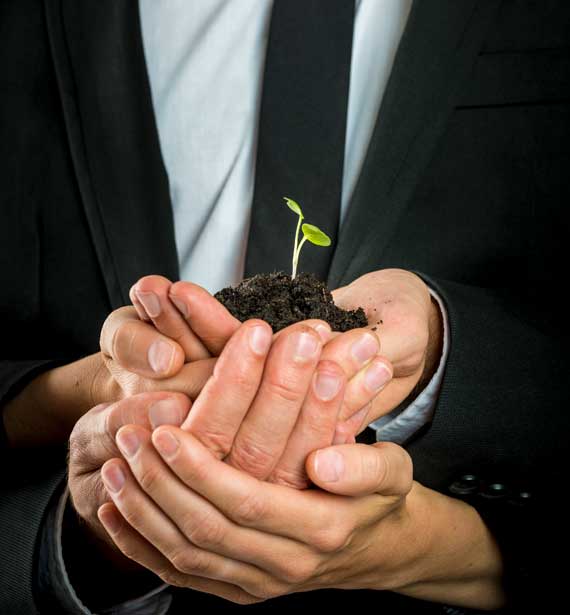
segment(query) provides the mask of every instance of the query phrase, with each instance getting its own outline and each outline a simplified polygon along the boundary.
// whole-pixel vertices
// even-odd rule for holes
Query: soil
[[[320,319],[328,322],[333,331],[343,332],[355,328],[368,326],[368,322],[363,309],[351,310],[343,310],[334,304],[331,293],[326,286],[311,273],[299,273],[294,280],[282,271],[268,274],[260,274],[244,280],[236,286],[224,288],[215,294],[215,298],[229,310],[232,315],[242,322],[252,318],[262,319],[269,323],[274,333],[294,323],[308,319]]]

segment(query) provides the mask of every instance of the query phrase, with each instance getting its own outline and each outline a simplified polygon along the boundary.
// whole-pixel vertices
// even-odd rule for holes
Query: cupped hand
[[[217,357],[241,324],[227,309],[203,288],[190,282],[173,283],[161,276],[152,275],[141,278],[131,289],[130,296],[140,318],[145,321],[153,323],[160,333],[178,340],[187,335],[191,341],[186,343],[186,355],[188,361],[207,353]],[[319,332],[324,344],[321,359],[336,362],[345,372],[347,383],[340,413],[341,424],[337,424],[334,443],[354,442],[354,436],[368,424],[367,417],[370,413],[370,402],[386,385],[392,377],[392,369],[383,352],[380,356],[380,343],[376,334],[372,330],[356,329],[342,334],[330,332],[330,325],[318,320],[302,321]]]
[[[105,464],[101,473],[112,500],[99,509],[99,518],[118,547],[131,558],[154,572],[169,584],[210,592],[239,603],[251,603],[290,593],[329,587],[391,589],[405,585],[417,570],[416,561],[425,544],[408,536],[406,498],[412,486],[411,460],[402,448],[391,444],[334,446],[313,454],[307,460],[307,469],[316,484],[330,491],[312,490],[300,491],[261,481],[219,460],[196,438],[182,429],[161,427],[152,433],[139,426],[128,426],[118,431],[117,440],[126,459],[113,459]],[[130,445],[134,435],[140,444],[135,451]]]
[[[107,539],[107,534],[103,531],[97,518],[97,509],[110,498],[101,480],[101,468],[104,463],[121,454],[115,443],[115,437],[119,429],[125,425],[136,425],[149,430],[164,424],[180,426],[188,414],[191,404],[187,396],[178,393],[150,392],[131,396],[112,404],[100,404],[82,416],[76,423],[69,440],[68,475],[68,485],[73,505],[77,512],[96,535]]]
[[[364,275],[345,287],[337,289],[332,293],[336,304],[345,309],[364,308],[370,327],[375,330],[382,344],[382,353],[393,365],[393,378],[374,400],[365,419],[366,424],[394,409],[421,387],[425,386],[435,371],[441,354],[442,338],[442,328],[440,310],[423,280],[413,273],[400,269],[385,269]],[[343,408],[339,420],[351,419],[351,408]]]
[[[135,307],[122,307],[112,312],[103,325],[100,338],[102,365],[92,382],[91,393],[93,404],[101,402],[112,402],[137,393],[151,391],[170,391],[183,393],[192,399],[196,397],[212,373],[216,360],[205,353],[191,362],[186,361],[187,347],[193,334],[188,330],[176,338],[166,337],[151,324],[140,320]]]

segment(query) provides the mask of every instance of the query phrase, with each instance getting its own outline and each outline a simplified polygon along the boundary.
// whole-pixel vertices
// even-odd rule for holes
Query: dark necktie
[[[244,277],[258,273],[279,270],[291,273],[291,262],[297,217],[285,204],[283,197],[290,197],[301,205],[307,222],[318,226],[332,238],[332,246],[325,248],[306,243],[301,254],[298,271],[313,272],[322,280],[326,279],[338,235],[354,14],[354,0],[275,0],[271,20],[264,75],[260,115],[255,185]]]

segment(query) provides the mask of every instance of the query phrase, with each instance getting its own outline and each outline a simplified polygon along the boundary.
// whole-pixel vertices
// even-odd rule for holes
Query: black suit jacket
[[[334,288],[376,268],[399,267],[414,270],[442,295],[450,317],[451,349],[433,423],[409,443],[417,480],[431,488],[469,500],[485,519],[502,546],[511,580],[510,597],[525,602],[533,592],[545,600],[555,594],[557,571],[549,556],[566,534],[558,498],[565,487],[565,438],[568,428],[566,339],[566,312],[559,292],[566,284],[570,155],[570,3],[564,1],[416,0],[400,45],[361,175],[335,250],[328,282]],[[4,0],[0,5],[0,288],[1,330],[0,401],[18,392],[37,372],[97,351],[99,330],[108,312],[128,302],[128,289],[142,274],[157,273],[176,280],[178,273],[167,175],[161,158],[142,48],[136,1]],[[42,451],[24,456],[13,453],[6,460],[0,499],[0,612],[34,613],[33,564],[40,525],[50,498],[65,473],[65,451]],[[411,604],[383,593],[325,591],[280,599],[250,610],[286,605],[360,605],[368,598],[387,612],[442,610],[416,601]],[[200,604],[221,610],[223,601],[188,591],[177,593],[174,611]],[[476,475],[474,480],[460,482],[464,474]]]

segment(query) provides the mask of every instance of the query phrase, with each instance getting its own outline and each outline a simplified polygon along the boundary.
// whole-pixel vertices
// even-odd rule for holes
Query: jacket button
[[[479,480],[477,476],[473,474],[464,474],[459,480],[455,481],[450,485],[449,490],[453,493],[457,495],[469,495],[477,492],[479,488]]]
[[[485,488],[481,493],[482,496],[488,498],[497,498],[504,497],[507,492],[507,487],[502,483],[497,482],[488,484]]]

